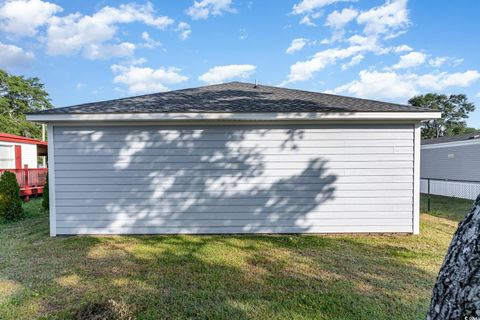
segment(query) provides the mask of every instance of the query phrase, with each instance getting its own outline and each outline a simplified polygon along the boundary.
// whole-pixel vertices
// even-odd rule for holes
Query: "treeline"
[[[26,120],[26,113],[53,108],[49,96],[45,90],[43,85],[38,78],[27,78],[23,76],[12,75],[0,69],[0,132],[8,133],[28,137],[40,139],[42,134],[41,131],[41,125]]]

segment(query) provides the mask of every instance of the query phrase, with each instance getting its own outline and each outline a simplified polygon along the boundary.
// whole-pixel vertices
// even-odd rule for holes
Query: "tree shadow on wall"
[[[305,128],[294,129],[280,126],[251,127],[246,131],[244,126],[193,126],[131,127],[103,127],[99,130],[92,126],[79,135],[65,127],[56,142],[58,147],[56,169],[56,176],[59,183],[57,194],[57,227],[75,228],[79,232],[92,228],[89,232],[105,230],[130,233],[233,233],[308,232],[312,226],[310,218],[320,218],[318,209],[325,202],[334,198],[336,176],[328,172],[328,163],[316,154],[311,141],[304,140]],[[76,186],[61,184],[76,181]]]

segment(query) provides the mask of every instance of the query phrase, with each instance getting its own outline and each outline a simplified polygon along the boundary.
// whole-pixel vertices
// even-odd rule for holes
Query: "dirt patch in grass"
[[[132,309],[127,305],[123,302],[118,302],[112,299],[110,299],[100,302],[84,304],[79,310],[75,312],[73,318],[77,320],[130,320],[134,319]]]

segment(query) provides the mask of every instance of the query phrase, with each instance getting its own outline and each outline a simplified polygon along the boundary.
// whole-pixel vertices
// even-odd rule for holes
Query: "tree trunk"
[[[479,195],[470,211],[461,223],[460,223],[451,243],[435,284],[433,291],[430,307],[426,317],[427,320],[466,319],[480,319],[480,195]]]

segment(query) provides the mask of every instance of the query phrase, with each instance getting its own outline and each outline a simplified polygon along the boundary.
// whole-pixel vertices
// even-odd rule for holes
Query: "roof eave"
[[[281,113],[106,113],[84,114],[31,114],[27,115],[27,120],[39,122],[47,122],[92,121],[126,121],[130,122],[139,121],[190,121],[213,120],[259,121],[312,120],[414,120],[419,121],[440,118],[441,112],[416,112],[347,112],[335,113],[331,112],[321,113],[305,113],[301,112]]]
[[[0,133],[0,141],[3,142],[10,142],[27,144],[42,145],[47,145],[48,143],[47,142],[36,139],[10,134],[4,133],[2,133],[4,132]]]

